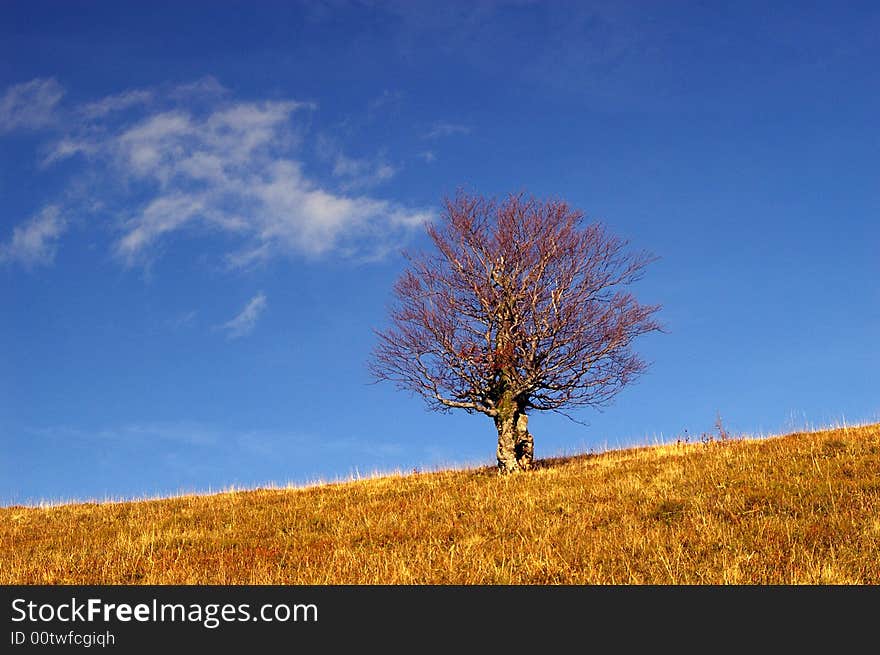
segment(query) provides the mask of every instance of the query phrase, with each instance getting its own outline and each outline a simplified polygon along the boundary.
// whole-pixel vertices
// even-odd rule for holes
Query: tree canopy
[[[408,266],[395,285],[389,328],[377,332],[378,343],[370,366],[374,376],[419,394],[436,410],[462,409],[491,416],[499,429],[499,466],[504,470],[526,469],[531,460],[518,462],[515,453],[518,438],[531,440],[524,418],[529,411],[604,405],[648,366],[631,348],[636,337],[660,329],[654,317],[660,306],[640,304],[626,287],[639,279],[654,257],[646,252],[629,252],[627,242],[610,234],[602,224],[585,222],[583,213],[560,200],[541,201],[518,193],[500,201],[461,193],[446,201],[441,221],[426,228],[435,250],[408,256]],[[507,430],[512,432],[513,451],[500,443]]]

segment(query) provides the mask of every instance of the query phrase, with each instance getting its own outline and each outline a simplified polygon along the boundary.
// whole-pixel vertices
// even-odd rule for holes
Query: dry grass
[[[150,501],[0,509],[0,584],[498,584],[880,584],[880,424],[756,440],[736,439],[657,446],[545,461],[538,470],[501,479],[490,469],[438,472],[372,479],[296,490],[256,490]]]

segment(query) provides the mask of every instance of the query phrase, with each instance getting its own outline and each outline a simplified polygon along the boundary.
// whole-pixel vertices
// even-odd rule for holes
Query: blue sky
[[[880,280],[880,80],[880,12],[874,3],[539,3],[502,1],[473,3],[78,3],[6,2],[0,15],[0,503],[136,497],[494,462],[495,429],[484,416],[429,414],[418,399],[387,385],[371,385],[366,364],[404,262],[399,251],[427,246],[421,224],[437,216],[442,198],[460,187],[491,196],[518,191],[565,200],[659,258],[635,291],[643,302],[662,304],[667,333],[646,336],[637,347],[653,367],[606,410],[575,413],[585,426],[552,414],[532,417],[537,457],[653,442],[711,430],[719,412],[730,431],[761,435],[805,426],[878,420]]]

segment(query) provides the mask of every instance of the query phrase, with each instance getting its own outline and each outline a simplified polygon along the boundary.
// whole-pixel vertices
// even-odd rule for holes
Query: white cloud
[[[470,127],[464,125],[445,122],[435,122],[429,130],[429,131],[424,134],[424,138],[429,139],[436,139],[451,136],[458,134],[468,134],[472,131]]]
[[[371,116],[381,110],[386,110],[392,106],[400,104],[404,97],[404,93],[398,90],[393,92],[386,89],[381,95],[371,100],[368,105],[368,112]]]
[[[190,327],[193,325],[198,314],[197,310],[193,310],[181,313],[165,321],[165,325],[170,328],[175,330]]]
[[[317,141],[317,153],[320,158],[332,165],[332,175],[341,181],[341,188],[346,191],[374,187],[391,180],[398,172],[397,168],[387,163],[382,155],[372,159],[351,157],[345,154],[337,142],[323,134]]]
[[[80,108],[80,112],[86,117],[92,119],[103,117],[112,113],[122,111],[140,105],[149,103],[153,97],[153,92],[149,90],[133,90],[111,95],[94,102],[85,104]]]
[[[200,214],[205,208],[204,202],[194,195],[173,194],[158,196],[148,204],[138,216],[131,221],[132,225],[117,243],[115,252],[131,263],[149,246],[158,240],[163,234],[176,230]]]
[[[81,139],[73,137],[65,136],[51,146],[51,149],[41,162],[42,166],[49,166],[58,161],[72,157],[78,153],[87,154],[93,153],[98,148],[96,144],[86,139]]]
[[[53,123],[56,118],[56,106],[64,94],[64,90],[54,78],[36,78],[36,79],[9,87],[0,99],[0,133],[9,132],[20,129],[35,129],[44,127]]]
[[[436,155],[433,151],[430,150],[419,153],[420,158],[427,163],[433,163],[437,159]]]
[[[258,320],[267,307],[267,300],[265,294],[260,292],[250,300],[241,312],[232,319],[219,327],[227,332],[227,337],[230,339],[240,338],[252,332]]]
[[[318,257],[334,250],[346,256],[372,257],[377,249],[383,249],[388,239],[430,220],[429,212],[406,209],[389,202],[364,196],[347,196],[335,194],[317,187],[302,176],[299,166],[291,162],[275,162],[261,179],[255,181],[248,191],[261,209],[254,217],[260,227],[254,249],[247,252],[263,260],[274,252],[297,252]]]
[[[174,98],[203,97],[220,96],[229,92],[215,77],[209,75],[198,79],[193,82],[181,84],[172,88],[169,95]]]
[[[396,169],[384,162],[372,162],[367,160],[351,158],[339,153],[334,160],[333,172],[334,176],[350,178],[357,181],[358,186],[370,186],[390,180],[396,173]]]
[[[67,224],[61,213],[60,208],[56,205],[47,205],[38,213],[22,224],[14,228],[12,236],[8,242],[0,244],[0,263],[18,263],[28,268],[38,265],[46,265],[53,261],[57,247],[57,242],[62,233],[66,230]]]
[[[114,253],[129,266],[149,262],[157,247],[185,229],[194,234],[223,233],[232,236],[233,250],[223,256],[231,266],[249,266],[277,256],[303,255],[315,257],[332,253],[355,258],[374,258],[402,240],[411,229],[429,219],[431,214],[364,194],[362,190],[390,180],[397,170],[382,159],[367,160],[348,157],[338,148],[332,151],[332,185],[320,185],[306,174],[299,147],[303,132],[296,120],[298,114],[316,109],[313,103],[289,100],[231,101],[216,81],[192,84],[188,102],[177,100],[180,86],[171,93],[146,95],[135,90],[102,99],[82,109],[96,120],[58,139],[43,162],[47,165],[80,154],[89,166],[95,197],[117,213],[120,234],[114,245]],[[138,115],[113,114],[123,122],[100,122],[121,106],[138,109]],[[208,87],[197,103],[191,100],[202,85]]]

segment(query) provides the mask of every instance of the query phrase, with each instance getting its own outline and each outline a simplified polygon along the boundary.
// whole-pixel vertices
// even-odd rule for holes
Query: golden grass
[[[0,583],[5,584],[848,584],[880,584],[880,428],[880,424],[761,439],[734,439],[692,444],[672,444],[543,461],[537,471],[501,478],[488,468],[394,476],[298,489],[245,491],[147,501],[0,508]]]

